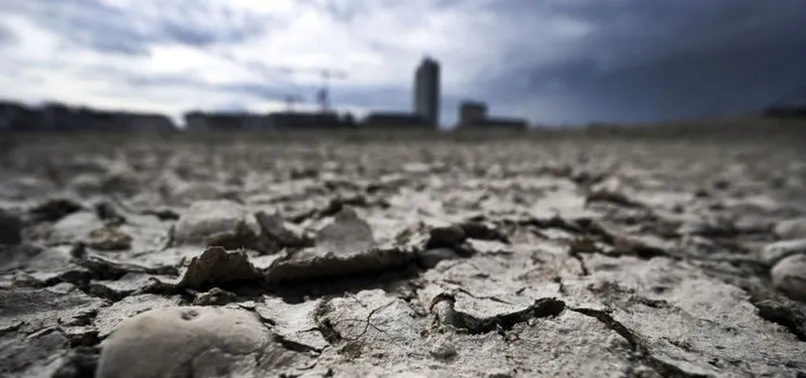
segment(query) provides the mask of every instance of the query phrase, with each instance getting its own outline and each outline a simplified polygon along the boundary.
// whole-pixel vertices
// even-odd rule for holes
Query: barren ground
[[[806,375],[806,167],[802,134],[773,137],[763,131],[727,140],[698,134],[655,137],[560,134],[547,136],[499,135],[427,138],[421,135],[273,137],[258,135],[155,138],[116,136],[20,137],[6,143],[0,159],[0,295],[0,376],[49,377],[246,377],[259,376],[340,377],[374,376],[429,377],[800,377]]]

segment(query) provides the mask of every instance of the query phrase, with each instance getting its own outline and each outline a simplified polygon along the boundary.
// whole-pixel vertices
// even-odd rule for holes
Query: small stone
[[[449,360],[457,355],[457,350],[455,345],[448,337],[444,337],[437,340],[432,346],[428,352],[434,357],[441,360]]]
[[[806,253],[806,238],[803,239],[787,240],[772,243],[766,246],[759,251],[759,259],[766,264],[770,266],[774,265],[779,261],[791,255],[802,253]]]
[[[0,208],[0,245],[16,245],[22,242],[22,230],[23,226],[20,217],[10,212]]]
[[[98,341],[98,332],[93,326],[73,326],[69,327],[64,327],[63,332],[69,341],[71,346],[75,347],[78,346],[90,346],[95,345]]]
[[[141,273],[129,272],[117,279],[111,280],[93,280],[89,285],[89,293],[95,296],[117,300],[121,299],[126,296],[145,289],[151,285],[152,275]]]
[[[788,296],[793,299],[806,302],[806,254],[795,254],[781,260],[772,268],[771,273],[772,282],[774,287]]]
[[[115,227],[102,227],[89,232],[87,236],[87,245],[94,249],[104,251],[116,251],[131,249],[132,237]]]
[[[271,214],[261,211],[254,215],[261,228],[265,236],[278,243],[283,247],[295,248],[308,247],[311,243],[304,238],[302,231],[285,221],[281,215],[277,213]]]
[[[426,245],[429,248],[436,248],[445,247],[449,248],[457,246],[464,242],[466,238],[465,232],[462,227],[456,226],[447,226],[445,227],[436,227],[431,229],[429,239]]]
[[[777,236],[782,239],[801,239],[806,238],[806,217],[799,217],[781,221],[775,226],[774,231]]]
[[[238,296],[233,293],[228,291],[222,290],[216,287],[212,287],[209,291],[202,293],[197,294],[192,304],[198,306],[219,305],[223,305],[228,303],[234,300]]]
[[[225,200],[206,200],[196,202],[185,211],[177,222],[173,236],[175,245],[196,245],[201,246],[218,245],[231,249],[243,247],[250,247],[254,245],[259,232],[259,227],[253,216],[247,213],[243,206],[233,201]]]
[[[51,229],[50,238],[50,242],[63,242],[63,243],[80,241],[86,237],[93,230],[104,227],[103,222],[96,216],[94,212],[86,211],[79,211],[66,216],[53,224]]]
[[[430,249],[427,249],[421,252],[417,253],[417,263],[424,268],[430,269],[437,265],[440,261],[445,260],[455,259],[460,257],[453,249],[447,248],[434,248]]]
[[[321,229],[317,232],[315,243],[317,249],[324,253],[332,252],[337,255],[347,255],[362,252],[372,247],[375,243],[372,229],[366,221],[360,218],[354,210],[348,207],[344,207],[335,215],[333,221]]]
[[[260,321],[248,311],[226,308],[190,306],[155,309],[138,315],[124,321],[103,343],[96,378],[116,377],[121,378],[190,376],[197,367],[206,363],[196,358],[209,350],[217,350],[238,359],[254,359],[269,346],[270,338]],[[217,371],[232,371],[232,366],[220,366],[221,361],[215,361]],[[225,364],[238,362],[233,360],[227,360]]]
[[[107,201],[100,201],[95,204],[93,208],[98,218],[103,220],[109,224],[118,225],[122,224],[126,222],[126,217],[122,215],[120,211],[111,203]]]
[[[74,201],[64,198],[55,198],[46,201],[35,207],[30,210],[30,217],[35,222],[40,222],[44,221],[55,222],[65,217],[82,209],[82,206]]]

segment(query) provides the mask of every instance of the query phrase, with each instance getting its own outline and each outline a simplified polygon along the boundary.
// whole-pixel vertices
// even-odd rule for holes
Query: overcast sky
[[[496,115],[525,117],[539,123],[639,122],[740,112],[759,108],[806,84],[806,0],[295,0],[0,0],[0,97],[34,103],[50,100],[107,108],[163,112],[175,117],[188,109],[264,111],[282,109],[284,94],[299,94],[314,107],[315,91],[322,81],[314,69],[328,68],[346,71],[348,78],[332,82],[332,98],[337,109],[363,113],[370,109],[402,111],[411,110],[413,71],[423,55],[430,55],[442,63],[443,124],[456,121],[456,105],[461,99],[485,100]],[[282,67],[299,68],[295,73],[283,72]]]

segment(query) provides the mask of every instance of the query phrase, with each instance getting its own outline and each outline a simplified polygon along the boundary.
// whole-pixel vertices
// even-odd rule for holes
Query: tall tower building
[[[429,57],[425,57],[416,70],[414,84],[414,113],[422,116],[430,123],[435,126],[439,126],[440,100],[440,67],[438,62]]]

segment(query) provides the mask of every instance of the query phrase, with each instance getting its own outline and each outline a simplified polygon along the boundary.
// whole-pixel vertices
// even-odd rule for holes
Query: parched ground
[[[806,369],[806,138],[771,136],[764,132],[730,139],[686,133],[661,137],[577,134],[444,136],[400,135],[277,136],[252,134],[178,137],[114,136],[17,137],[6,141],[0,159],[0,371],[3,377],[360,377],[804,377]]]

